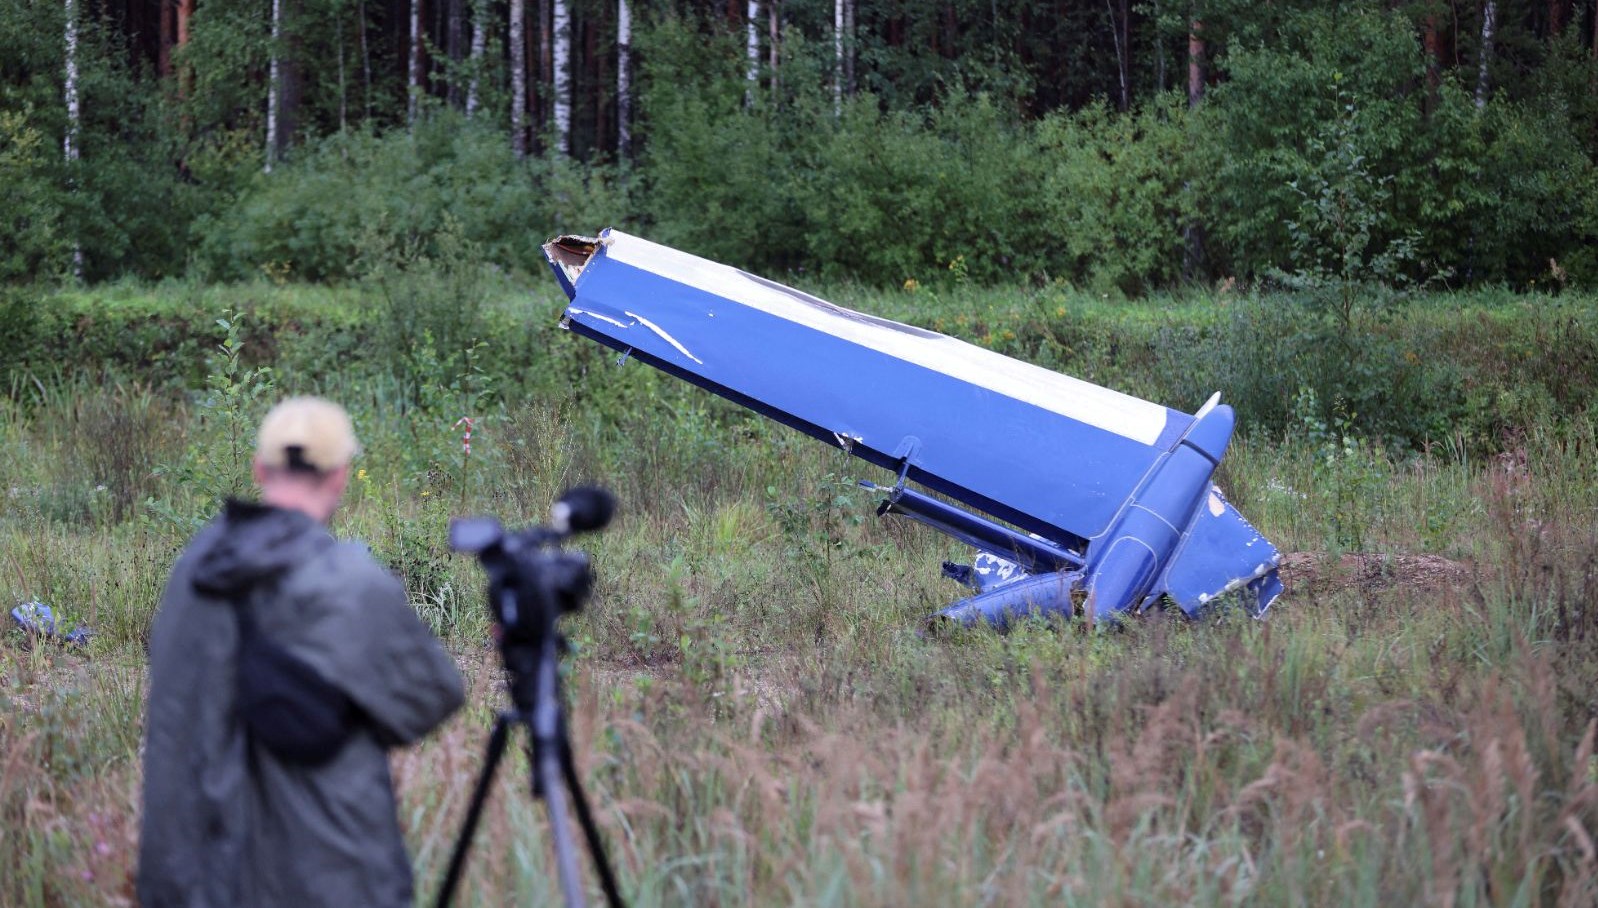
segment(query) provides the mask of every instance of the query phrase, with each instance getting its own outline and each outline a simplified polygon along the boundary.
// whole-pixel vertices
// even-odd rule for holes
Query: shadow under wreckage
[[[561,236],[544,245],[546,257],[569,301],[562,326],[827,443],[893,473],[892,485],[860,484],[885,494],[877,514],[900,514],[939,530],[977,550],[973,565],[943,564],[944,574],[975,591],[935,615],[934,620],[1005,627],[1018,617],[1036,613],[1113,620],[1169,601],[1192,617],[1223,599],[1233,599],[1258,618],[1280,594],[1279,553],[1225,499],[1211,479],[1233,435],[1235,415],[1216,395],[1191,415],[1024,362],[941,334],[846,309],[770,280],[612,229],[595,237]],[[959,503],[964,509],[912,487],[912,483]]]

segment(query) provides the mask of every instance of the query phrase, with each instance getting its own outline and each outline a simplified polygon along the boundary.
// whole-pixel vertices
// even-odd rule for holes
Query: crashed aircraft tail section
[[[1237,592],[1255,614],[1262,614],[1277,593],[1277,552],[1213,489],[1210,479],[1232,435],[1233,411],[1215,399],[1191,415],[1022,362],[944,335],[853,311],[728,266],[612,230],[597,238],[559,237],[545,246],[546,256],[569,301],[563,326],[847,451],[896,475],[879,514],[898,513],[928,524],[988,554],[976,564],[1010,564],[1003,582],[972,582],[979,592],[940,613],[949,620],[1003,624],[1018,612],[1084,612],[1106,618],[1168,598],[1192,614],[1220,596]],[[914,490],[910,482],[942,494],[980,515]]]

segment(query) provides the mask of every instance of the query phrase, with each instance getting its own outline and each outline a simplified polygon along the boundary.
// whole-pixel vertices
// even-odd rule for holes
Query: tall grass
[[[459,453],[457,397],[405,398],[380,376],[344,377],[367,449],[336,531],[363,538],[405,577],[418,611],[444,635],[470,679],[469,707],[423,745],[394,756],[403,819],[423,892],[439,882],[501,694],[475,564],[444,549],[446,518],[463,510],[534,522],[566,483],[599,479],[617,488],[623,508],[612,529],[588,539],[600,581],[586,612],[569,619],[572,732],[581,770],[630,899],[638,905],[1118,904],[1587,905],[1598,903],[1598,756],[1595,752],[1598,616],[1598,443],[1585,416],[1534,426],[1496,456],[1478,457],[1463,443],[1402,455],[1337,434],[1239,438],[1220,481],[1265,535],[1296,555],[1293,591],[1263,623],[1223,610],[1193,623],[1160,616],[1112,630],[1027,624],[1002,637],[983,632],[923,637],[919,620],[960,593],[936,569],[960,548],[909,523],[877,520],[851,481],[870,468],[704,398],[626,371],[605,378],[634,403],[625,419],[597,418],[558,392],[481,399],[471,462]],[[6,635],[0,647],[0,904],[129,904],[136,852],[144,643],[161,583],[201,504],[179,469],[210,451],[215,415],[189,397],[61,384],[46,401],[0,402],[0,604],[38,598],[98,632],[85,650]],[[526,758],[514,752],[490,801],[462,893],[464,904],[549,903],[557,891],[543,806],[528,800]],[[116,471],[143,494],[123,507],[66,504],[116,424]]]

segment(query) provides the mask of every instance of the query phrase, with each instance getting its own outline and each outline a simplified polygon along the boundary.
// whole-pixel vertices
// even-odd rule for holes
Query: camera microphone
[[[605,526],[613,516],[615,508],[615,497],[603,488],[589,486],[570,489],[551,508],[551,524],[558,533],[565,535],[596,530]]]

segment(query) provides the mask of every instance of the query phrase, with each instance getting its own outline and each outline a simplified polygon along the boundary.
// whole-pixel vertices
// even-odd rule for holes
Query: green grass
[[[1236,505],[1299,566],[1290,593],[1263,623],[1224,611],[1194,622],[1159,616],[1115,630],[1026,625],[1003,637],[981,632],[924,637],[921,620],[961,593],[938,575],[938,561],[966,554],[934,532],[869,515],[875,502],[850,484],[876,470],[635,366],[614,370],[572,338],[548,335],[549,370],[485,396],[441,371],[238,372],[237,387],[275,382],[257,399],[71,378],[0,401],[0,605],[37,597],[99,632],[86,650],[31,645],[8,631],[0,645],[0,904],[106,904],[129,898],[136,853],[144,640],[171,559],[233,473],[225,427],[286,390],[321,389],[350,401],[366,450],[336,531],[363,538],[404,576],[418,611],[443,634],[470,679],[470,705],[425,744],[394,757],[402,815],[423,893],[438,883],[500,697],[476,566],[443,546],[449,516],[486,511],[516,526],[538,521],[564,485],[597,480],[616,488],[622,508],[611,529],[587,538],[599,579],[588,609],[568,621],[573,738],[586,783],[632,904],[795,904],[1591,905],[1598,896],[1598,764],[1592,741],[1598,666],[1598,438],[1582,411],[1525,426],[1490,451],[1445,439],[1425,450],[1393,449],[1338,430],[1246,434],[1235,441],[1219,480]],[[552,903],[557,891],[542,806],[529,802],[519,753],[503,772],[476,840],[463,904]],[[471,462],[462,462],[455,418],[478,417]]]

